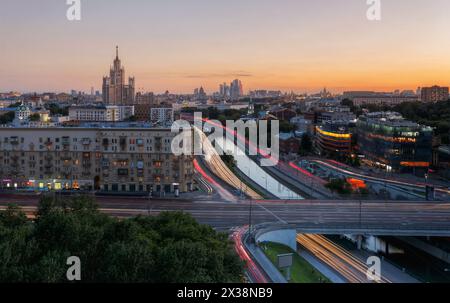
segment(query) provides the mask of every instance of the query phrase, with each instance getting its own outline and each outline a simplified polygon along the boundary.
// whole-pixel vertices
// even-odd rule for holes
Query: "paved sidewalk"
[[[263,268],[264,272],[269,276],[270,280],[274,283],[288,283],[286,279],[267,257],[264,253],[259,247],[254,244],[250,244],[248,243],[247,242],[246,247],[250,253],[253,258],[261,268]]]

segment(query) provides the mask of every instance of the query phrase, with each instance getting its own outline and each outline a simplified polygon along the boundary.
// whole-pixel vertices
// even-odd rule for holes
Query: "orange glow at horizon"
[[[381,22],[371,22],[366,19],[367,4],[361,0],[332,1],[326,0],[231,0],[227,3],[205,0],[142,1],[138,0],[119,1],[97,0],[83,6],[82,21],[69,23],[65,18],[65,3],[55,4],[55,0],[4,0],[0,15],[0,34],[7,42],[0,45],[0,91],[60,91],[101,89],[102,76],[106,75],[115,56],[115,45],[120,47],[120,57],[126,70],[126,76],[135,76],[137,91],[192,93],[194,88],[203,86],[208,93],[216,92],[220,84],[238,78],[243,82],[245,92],[256,89],[263,89],[302,92],[317,92],[325,87],[330,91],[338,93],[348,90],[393,91],[435,85],[450,86],[450,30],[450,2],[446,0],[407,0],[383,1],[383,13]]]

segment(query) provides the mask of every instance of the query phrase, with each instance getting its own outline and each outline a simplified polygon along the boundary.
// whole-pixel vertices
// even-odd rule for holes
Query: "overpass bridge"
[[[427,202],[421,201],[417,202],[405,201],[328,201],[307,200],[303,201],[285,201],[283,205],[274,201],[268,204],[262,203],[256,205],[271,214],[278,223],[287,225],[301,233],[330,235],[337,234],[347,234],[381,236],[411,236],[450,237],[450,202]],[[255,220],[255,224],[268,222],[262,222]],[[273,219],[269,225],[273,226]]]
[[[450,237],[450,202],[372,201],[363,201],[331,200],[327,201],[313,200],[286,201],[274,200],[241,201],[236,203],[228,202],[218,202],[211,199],[197,200],[168,199],[164,200],[133,197],[95,197],[101,211],[109,215],[119,217],[133,217],[139,215],[154,215],[167,211],[182,211],[190,214],[201,223],[209,225],[219,230],[228,231],[233,228],[250,224],[250,216],[252,224],[275,223],[281,223],[294,226],[298,232],[324,234],[357,234],[361,235],[430,236]],[[34,212],[37,208],[39,197],[35,196],[8,195],[0,195],[0,211],[12,203],[22,207],[29,213]]]

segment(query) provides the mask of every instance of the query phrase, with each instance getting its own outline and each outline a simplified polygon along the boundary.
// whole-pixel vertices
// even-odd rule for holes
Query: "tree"
[[[345,98],[347,99],[343,99],[341,102],[342,107],[343,106],[347,106],[351,108],[355,107],[354,106],[354,102],[352,100]]]
[[[8,108],[12,108],[13,109],[18,107],[23,104],[20,102],[16,102],[16,103],[9,105]]]
[[[40,121],[40,115],[37,113],[30,115],[29,118],[30,121],[35,122]]]
[[[49,110],[52,116],[55,115],[68,116],[69,114],[69,108],[67,107],[61,107],[56,103],[49,103],[51,104],[46,104],[45,107],[48,111]]]
[[[7,124],[11,123],[14,119],[15,118],[15,114],[12,110],[11,112],[8,112],[0,116],[0,125],[3,124]]]
[[[129,117],[125,120],[128,122],[134,122],[138,121],[137,117],[134,115]]]
[[[216,107],[209,107],[208,110],[208,115],[209,119],[216,120],[219,118],[220,112]]]
[[[350,184],[344,179],[332,179],[329,183],[325,185],[327,188],[334,192],[336,192],[342,195],[348,195],[352,193],[352,188]]]
[[[82,282],[148,282],[152,283],[241,282],[243,274],[243,266],[226,234],[218,233],[210,227],[198,224],[191,216],[180,212],[162,213],[155,217],[140,216],[129,219],[119,220],[100,213],[93,199],[86,196],[81,196],[59,199],[54,196],[46,196],[41,199],[38,212],[34,223],[30,222],[19,208],[11,206],[4,212],[0,212],[0,282],[66,282],[67,258],[71,256],[80,257],[82,269]]]
[[[302,154],[311,152],[313,144],[312,145],[312,141],[310,137],[307,133],[305,133],[302,135],[300,149],[300,153],[302,153]]]
[[[279,123],[280,128],[280,132],[285,133],[289,133],[295,130],[295,126],[286,121],[280,121],[280,125]]]

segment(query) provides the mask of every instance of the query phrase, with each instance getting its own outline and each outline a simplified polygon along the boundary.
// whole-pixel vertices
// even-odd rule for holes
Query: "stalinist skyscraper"
[[[135,97],[135,77],[129,77],[127,86],[125,83],[125,69],[121,66],[121,62],[119,58],[118,47],[116,47],[116,57],[110,70],[110,77],[103,77],[103,83],[102,87],[103,95],[103,100],[105,104],[112,105],[130,105],[134,103]]]

